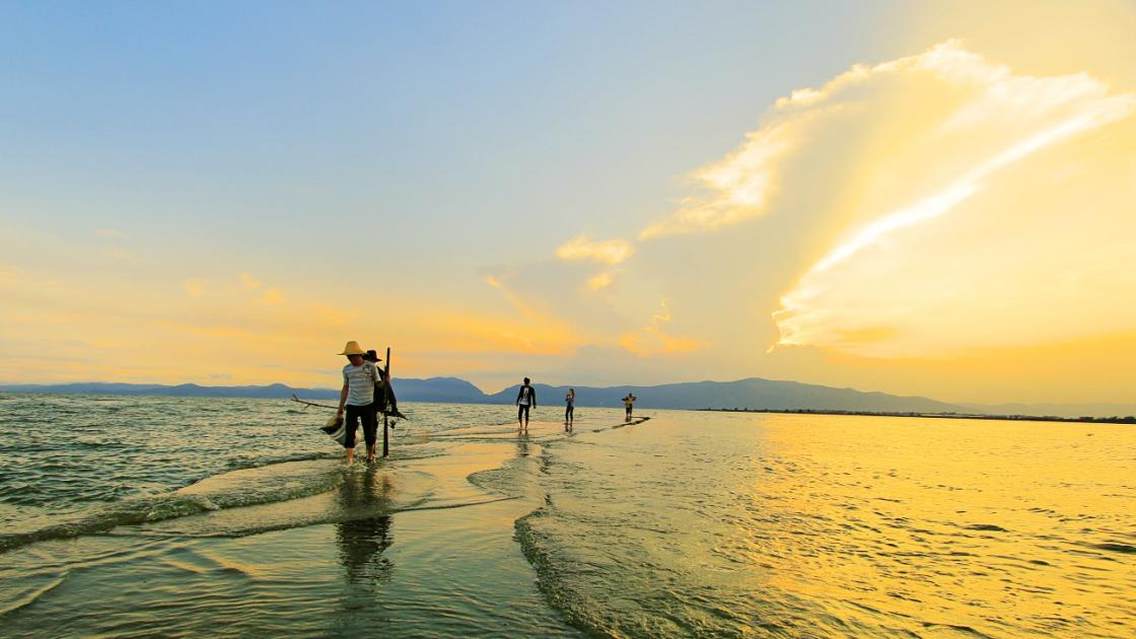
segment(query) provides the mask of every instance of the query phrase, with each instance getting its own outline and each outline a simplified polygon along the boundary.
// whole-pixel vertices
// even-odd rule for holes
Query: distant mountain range
[[[993,406],[952,404],[918,396],[902,396],[786,381],[751,378],[728,382],[702,381],[649,386],[575,387],[579,406],[619,407],[623,396],[630,392],[639,397],[638,407],[649,408],[698,409],[702,408],[792,410],[948,413],[1022,414],[1073,417],[1084,415],[1105,416],[1136,414],[1136,405],[1044,405],[1010,404]],[[71,383],[52,385],[0,385],[3,392],[270,398],[287,399],[293,394],[308,399],[333,399],[338,397],[338,389],[296,388],[281,384],[261,386],[219,386],[104,383]],[[468,381],[450,376],[424,379],[395,379],[395,389],[400,401],[512,404],[516,397],[518,385],[488,395]],[[568,387],[536,384],[538,404],[561,406]]]

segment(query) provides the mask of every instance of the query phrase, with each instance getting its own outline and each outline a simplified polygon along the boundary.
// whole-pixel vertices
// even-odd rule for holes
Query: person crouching
[[[356,341],[348,341],[342,353],[349,360],[349,364],[343,367],[343,385],[341,390],[337,416],[343,416],[346,407],[345,436],[346,462],[350,466],[353,462],[356,443],[356,430],[361,421],[367,449],[367,463],[375,461],[377,426],[376,412],[373,408],[375,385],[379,378],[375,364],[364,360],[365,352]]]

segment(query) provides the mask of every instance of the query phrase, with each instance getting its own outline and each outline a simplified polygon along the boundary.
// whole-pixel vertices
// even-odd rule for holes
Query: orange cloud
[[[191,297],[197,298],[202,296],[205,290],[206,283],[205,280],[198,278],[185,279],[182,284],[185,292]]]
[[[260,300],[266,304],[274,305],[281,304],[284,300],[284,296],[277,288],[270,288],[265,290]]]
[[[592,291],[598,291],[609,287],[614,281],[614,274],[610,272],[602,272],[588,279],[586,283],[587,288]]]
[[[686,353],[698,350],[704,346],[701,341],[685,337],[671,335],[665,331],[665,326],[671,322],[672,318],[666,300],[662,300],[659,311],[654,314],[648,324],[637,330],[624,333],[618,338],[618,344],[626,350],[640,357]]]
[[[254,289],[259,288],[262,284],[262,282],[258,280],[248,273],[241,273],[239,277],[243,286],[248,289]]]

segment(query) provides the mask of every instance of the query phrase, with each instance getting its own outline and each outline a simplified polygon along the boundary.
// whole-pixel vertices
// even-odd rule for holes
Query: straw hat
[[[339,355],[364,355],[365,351],[360,347],[357,341],[352,340],[347,342],[343,352],[339,353]]]

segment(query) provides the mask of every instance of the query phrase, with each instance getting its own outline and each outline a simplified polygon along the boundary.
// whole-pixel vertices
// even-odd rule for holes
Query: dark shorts
[[[518,419],[524,418],[524,419],[528,420],[530,407],[529,405],[522,404],[518,406]]]
[[[374,447],[377,437],[377,416],[374,404],[363,406],[346,405],[346,411],[345,422],[346,436],[344,444],[345,448],[354,448],[356,444],[356,432],[359,422],[362,422],[364,438],[368,447]]]

